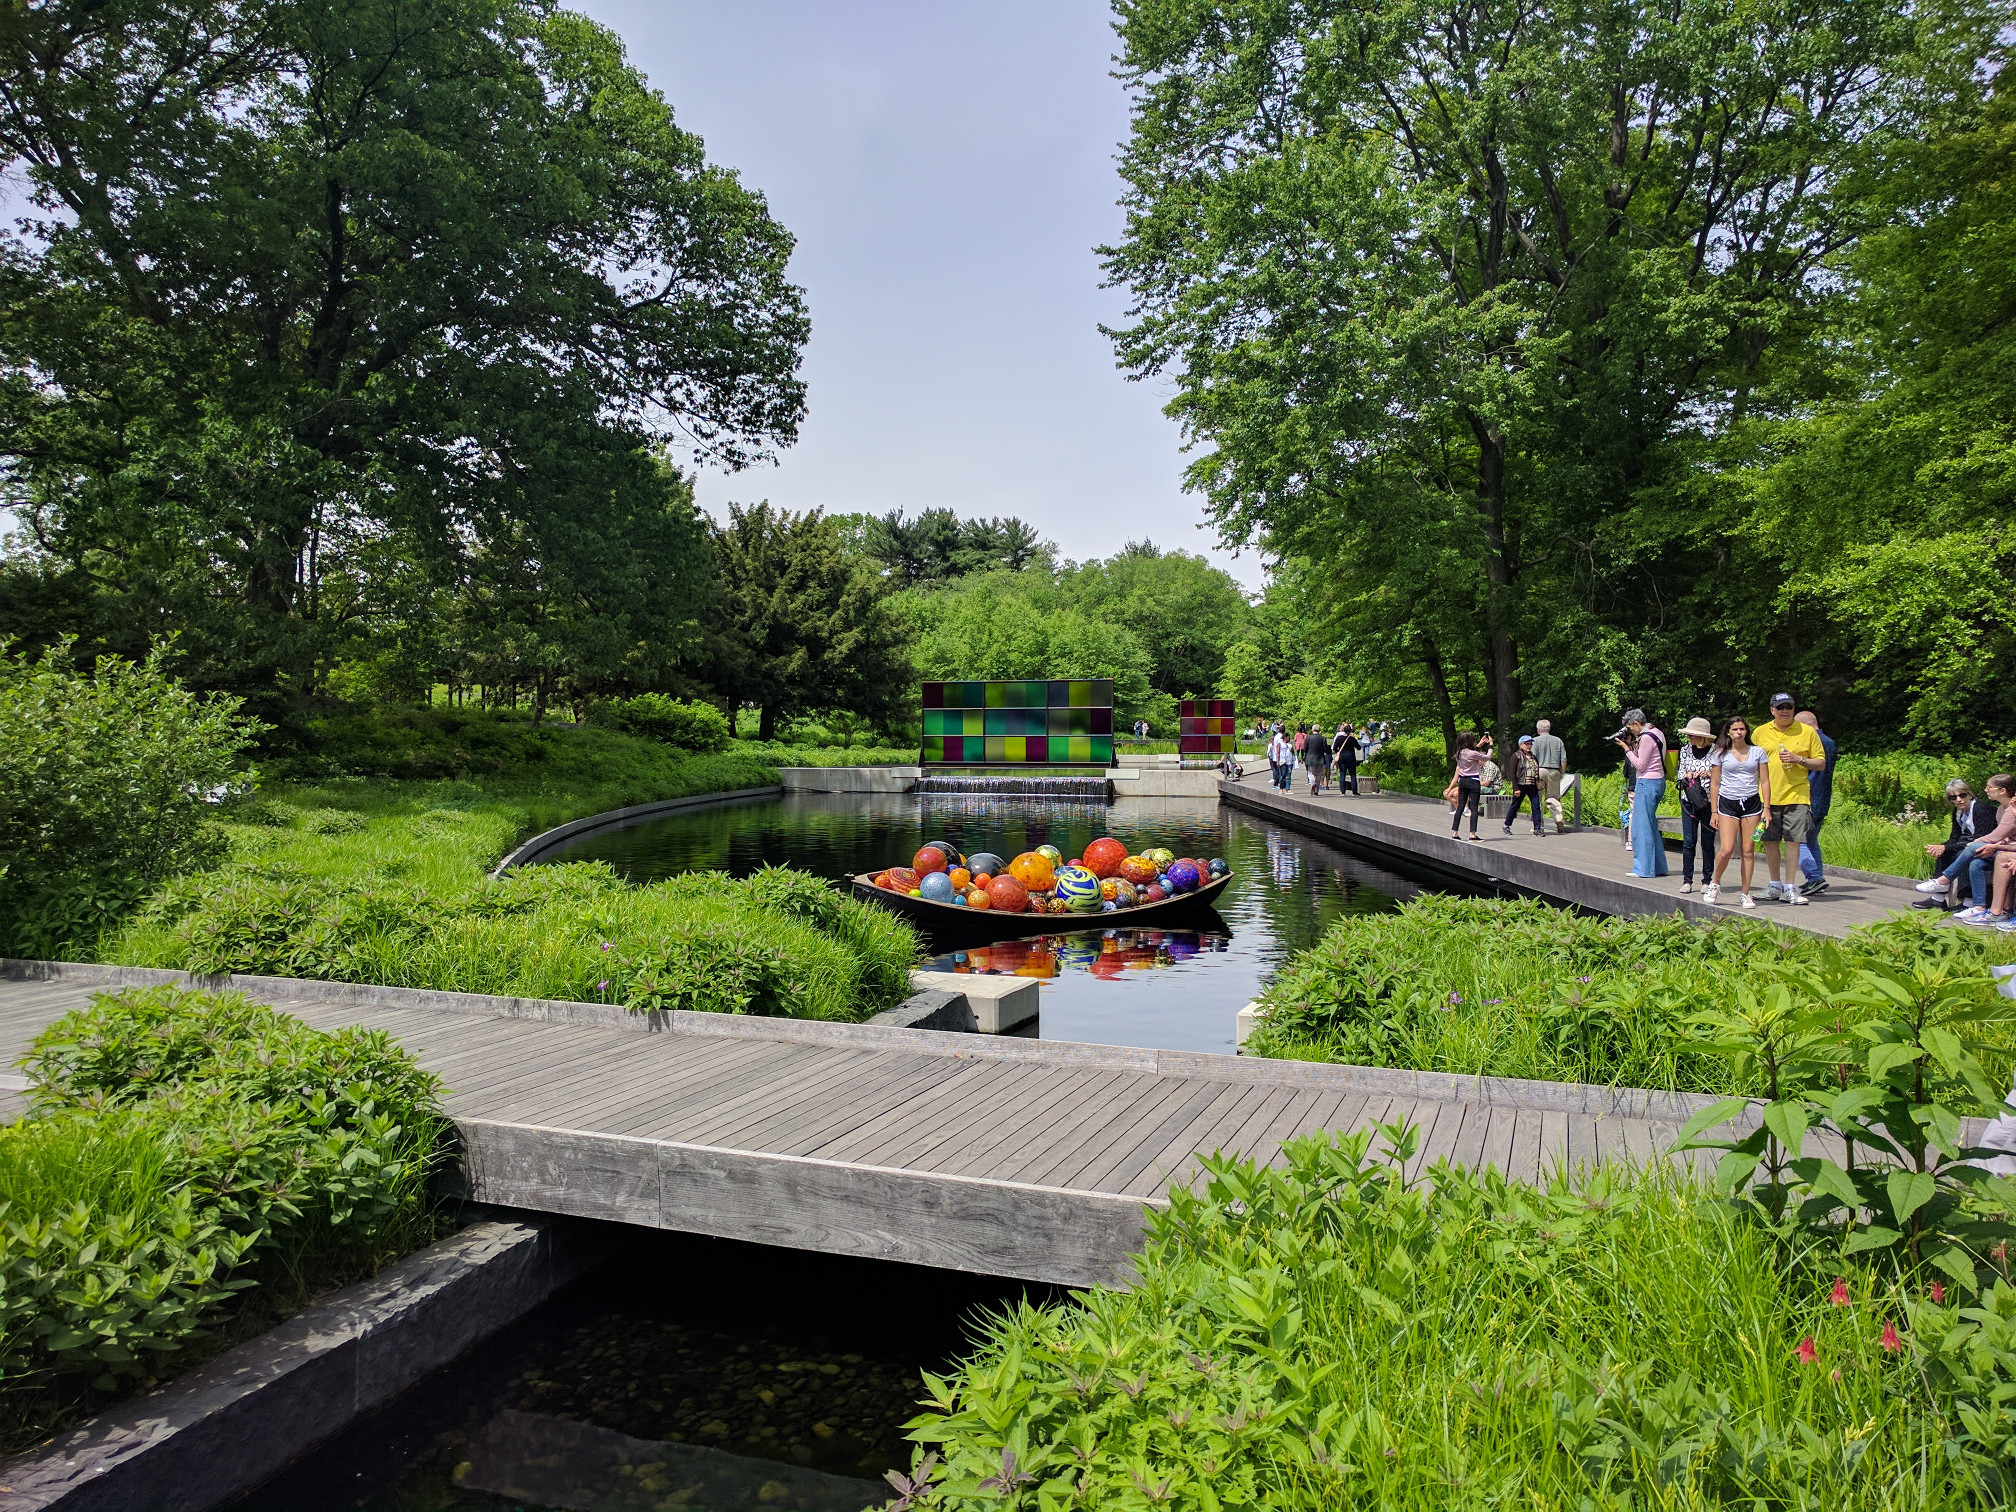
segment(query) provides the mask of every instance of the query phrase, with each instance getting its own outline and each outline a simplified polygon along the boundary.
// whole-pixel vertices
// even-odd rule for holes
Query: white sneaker
[[[1683,881],[1680,891],[1683,895],[1690,894],[1695,890],[1692,883]]]
[[[1959,911],[1951,916],[1956,923],[1969,924],[1976,922],[1989,912],[1986,908],[1976,905]]]
[[[1945,878],[1936,877],[1915,885],[1915,891],[1924,894],[1944,894],[1948,889],[1949,883]]]
[[[1779,901],[1783,894],[1783,886],[1778,880],[1770,880],[1767,886],[1766,901]]]
[[[1755,900],[1749,892],[1740,893],[1740,898],[1739,903],[1741,908],[1748,909],[1754,909],[1757,905]]]
[[[1810,906],[1810,901],[1798,889],[1787,887],[1780,901],[1793,906]]]
[[[1709,883],[1704,885],[1702,892],[1702,900],[1706,903],[1712,905],[1719,903],[1719,884]]]

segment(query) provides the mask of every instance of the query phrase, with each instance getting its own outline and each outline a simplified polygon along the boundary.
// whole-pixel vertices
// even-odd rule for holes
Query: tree
[[[1111,559],[1084,563],[1059,576],[1063,597],[1089,615],[1126,625],[1151,656],[1150,680],[1156,689],[1175,698],[1211,696],[1221,677],[1228,649],[1247,619],[1247,602],[1235,579],[1200,556],[1161,549],[1148,542],[1130,543]]]
[[[1844,164],[1912,131],[1912,17],[1877,0],[1770,0],[1744,7],[1424,0],[1121,0],[1122,75],[1136,94],[1125,159],[1127,239],[1105,252],[1110,279],[1135,296],[1134,323],[1113,333],[1125,368],[1174,378],[1171,412],[1208,451],[1188,471],[1224,535],[1324,565],[1376,536],[1435,545],[1453,561],[1433,582],[1478,629],[1496,724],[1509,730],[1522,710],[1522,639],[1564,635],[1566,660],[1599,644],[1641,677],[1647,633],[1689,631],[1647,582],[1695,581],[1722,547],[1666,515],[1688,435],[1709,435],[1786,399],[1804,338],[1826,308],[1826,262],[1865,229],[1870,206],[1835,190]]]
[[[711,531],[714,592],[703,653],[706,675],[723,696],[730,716],[745,703],[759,707],[759,739],[774,740],[780,714],[840,709],[888,722],[911,704],[914,675],[905,649],[903,626],[889,606],[886,587],[865,561],[846,549],[838,523],[816,510],[798,515],[763,504],[730,507],[730,520]]]
[[[1053,560],[1055,547],[1041,539],[1034,526],[1014,517],[962,520],[949,508],[921,510],[914,519],[907,519],[900,509],[881,516],[858,517],[857,547],[882,566],[895,590],[939,584],[975,573],[997,570],[1021,571]]]
[[[11,11],[0,31],[0,159],[26,181],[37,217],[0,257],[0,447],[11,497],[48,562],[123,604],[107,635],[127,639],[186,616],[203,631],[215,682],[306,692],[325,642],[308,610],[317,542],[330,536],[400,536],[440,583],[454,581],[473,552],[526,553],[543,573],[563,537],[599,543],[567,555],[575,600],[604,596],[630,522],[664,511],[656,450],[671,441],[733,469],[792,442],[804,408],[797,367],[808,329],[802,294],[785,276],[793,240],[733,173],[711,164],[601,26],[533,0],[56,0]]]

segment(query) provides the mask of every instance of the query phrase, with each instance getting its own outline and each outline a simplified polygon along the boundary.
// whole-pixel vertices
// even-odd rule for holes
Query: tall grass
[[[917,1506],[969,1512],[1008,1504],[993,1489],[1008,1479],[1026,1506],[1150,1506],[1185,1509],[1522,1508],[1542,1512],[1637,1508],[1923,1509],[1990,1504],[2000,1489],[2000,1435],[1989,1400],[2012,1387],[2007,1360],[1964,1385],[1921,1368],[1917,1333],[1938,1337],[1960,1322],[1957,1306],[1936,1307],[1865,1270],[1818,1269],[1674,1173],[1609,1174],[1539,1189],[1438,1167],[1431,1184],[1404,1185],[1395,1166],[1364,1158],[1366,1143],[1318,1137],[1290,1144],[1285,1171],[1215,1160],[1203,1195],[1175,1188],[1126,1289],[1094,1288],[1061,1305],[1019,1308],[992,1321],[982,1349],[936,1387],[911,1435],[942,1455]],[[1902,1330],[1894,1351],[1884,1345],[1885,1323]]]

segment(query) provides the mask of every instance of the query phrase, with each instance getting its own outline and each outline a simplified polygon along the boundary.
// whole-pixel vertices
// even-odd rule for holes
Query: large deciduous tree
[[[489,541],[539,573],[563,558],[574,600],[602,592],[591,558],[673,551],[649,576],[691,608],[702,535],[696,524],[667,533],[662,517],[689,508],[656,453],[668,443],[734,468],[792,442],[804,408],[797,368],[808,325],[801,293],[785,276],[793,240],[734,173],[711,164],[603,27],[538,0],[53,0],[0,12],[0,160],[27,183],[34,211],[0,259],[0,456],[9,497],[54,570],[120,598],[124,629],[210,609],[219,650],[250,685],[302,679],[315,657],[313,566],[321,539],[398,536],[446,582]]]
[[[1540,0],[1118,0],[1123,76],[1134,92],[1133,131],[1123,159],[1127,237],[1107,252],[1109,277],[1134,295],[1133,323],[1113,333],[1126,368],[1175,379],[1170,411],[1206,450],[1188,473],[1224,534],[1359,580],[1342,592],[1389,645],[1446,661],[1476,653],[1488,671],[1493,716],[1508,730],[1522,711],[1522,644],[1545,637],[1599,683],[1651,636],[1697,633],[1658,592],[1664,577],[1713,566],[1717,550],[1669,508],[1678,438],[1716,433],[1762,404],[1828,295],[1827,262],[1862,231],[1867,202],[1835,193],[1844,162],[1910,127],[1911,14],[1882,0]],[[1437,599],[1420,614],[1377,596],[1356,558],[1391,573],[1428,550],[1452,565],[1397,588]]]

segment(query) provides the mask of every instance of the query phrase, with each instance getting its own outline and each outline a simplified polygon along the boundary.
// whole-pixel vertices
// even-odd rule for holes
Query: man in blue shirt
[[[1820,842],[1820,830],[1831,804],[1832,780],[1838,757],[1838,745],[1820,729],[1816,714],[1809,710],[1796,713],[1795,718],[1815,731],[1823,747],[1825,766],[1809,774],[1811,836],[1799,846],[1799,865],[1804,878],[1803,896],[1812,897],[1825,890],[1829,885],[1824,873]]]

